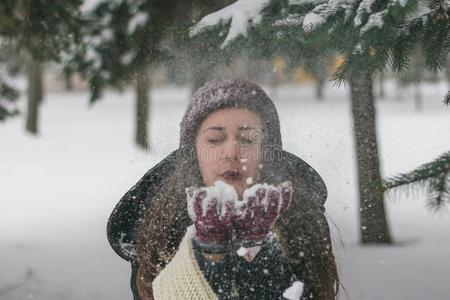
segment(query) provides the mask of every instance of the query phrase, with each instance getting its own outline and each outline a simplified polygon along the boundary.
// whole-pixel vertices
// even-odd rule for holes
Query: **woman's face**
[[[212,186],[216,180],[221,180],[230,184],[235,187],[239,196],[241,197],[245,189],[257,181],[260,168],[260,155],[262,139],[262,127],[260,118],[258,114],[249,110],[241,108],[227,108],[218,110],[210,114],[201,124],[196,137],[196,150],[200,171],[204,181],[207,186]]]

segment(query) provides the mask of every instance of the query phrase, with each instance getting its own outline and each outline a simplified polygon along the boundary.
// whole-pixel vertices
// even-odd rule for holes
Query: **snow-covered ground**
[[[112,251],[106,239],[106,223],[110,213],[122,195],[151,167],[177,147],[179,124],[189,97],[189,90],[172,87],[154,89],[150,125],[153,148],[150,153],[140,152],[133,147],[133,92],[107,93],[101,102],[89,108],[86,93],[52,93],[47,95],[41,109],[40,135],[36,137],[25,134],[23,116],[0,123],[0,299],[21,300],[29,298],[47,300],[66,299],[132,299],[129,284],[130,266]],[[450,215],[446,213],[434,215],[426,211],[423,197],[387,201],[389,222],[396,245],[388,247],[362,247],[358,244],[357,181],[350,106],[347,90],[328,87],[326,101],[315,101],[313,88],[285,86],[271,92],[279,112],[285,149],[298,155],[314,167],[323,176],[328,188],[327,211],[336,225],[331,227],[340,276],[346,292],[341,293],[341,299],[450,299],[450,258]],[[401,97],[394,83],[387,82],[387,98],[377,102],[378,136],[383,176],[389,176],[408,171],[450,149],[450,109],[441,103],[446,90],[445,84],[424,85],[424,111],[415,111],[411,91],[405,91]]]

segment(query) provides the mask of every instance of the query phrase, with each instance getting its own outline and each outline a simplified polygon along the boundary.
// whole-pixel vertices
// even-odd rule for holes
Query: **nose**
[[[238,160],[239,156],[239,144],[236,140],[232,140],[226,144],[225,153],[225,159],[228,159],[232,161],[234,160]]]

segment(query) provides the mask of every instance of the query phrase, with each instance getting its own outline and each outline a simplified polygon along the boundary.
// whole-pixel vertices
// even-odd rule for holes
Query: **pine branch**
[[[348,78],[349,64],[348,58],[346,57],[342,63],[331,76],[331,80],[332,80],[334,84],[332,85],[336,86],[340,86],[347,83]]]
[[[449,105],[450,107],[450,92],[449,90],[445,96],[443,103],[446,105]]]
[[[428,192],[427,206],[429,209],[437,211],[445,205],[450,203],[450,195],[449,191],[450,185],[450,170],[446,170],[448,171],[443,173],[439,176],[430,180],[429,193]]]
[[[397,39],[393,46],[391,51],[390,64],[391,68],[394,72],[398,72],[402,73],[408,68],[409,64],[409,59],[412,53],[415,46],[422,38],[423,25],[423,21],[422,17],[418,17],[411,20],[405,23],[400,25],[397,35]]]
[[[270,0],[261,0],[257,1],[247,0],[239,0],[213,13],[204,16],[198,23],[191,27],[189,35],[193,37],[202,33],[212,28],[219,26],[223,26],[230,27],[226,37],[221,45],[221,49],[223,49],[239,36],[241,35],[246,37],[248,35],[249,27],[258,25],[263,20],[263,10],[270,5]]]
[[[429,5],[430,11],[422,16],[424,21],[422,45],[425,53],[427,67],[433,71],[440,71],[445,63],[450,44],[449,37],[450,30],[449,21],[449,11],[445,0],[432,0]]]
[[[391,191],[395,192],[398,188],[400,192],[417,192],[425,189],[427,193],[427,206],[429,209],[438,210],[450,202],[450,151],[443,154],[435,160],[429,163],[423,165],[408,173],[399,175],[383,180],[383,188],[384,192]]]

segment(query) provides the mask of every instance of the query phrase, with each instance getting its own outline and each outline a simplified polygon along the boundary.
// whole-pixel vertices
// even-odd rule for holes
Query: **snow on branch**
[[[369,15],[366,23],[361,27],[360,31],[360,35],[363,35],[368,32],[372,29],[377,27],[381,29],[384,25],[384,19],[388,16],[392,15],[391,11],[397,7],[402,7],[402,9],[406,5],[408,0],[395,0],[391,1],[385,9],[381,11],[376,12],[372,12],[372,5],[375,0],[363,0],[360,4],[357,10],[357,15],[355,16],[354,23],[355,27],[362,25],[362,20],[364,12],[369,14]]]
[[[354,23],[355,27],[360,26],[362,23],[363,15],[367,13],[371,13],[372,12],[371,8],[373,4],[376,1],[372,0],[362,0],[360,3],[356,12],[356,15],[354,19]]]
[[[309,31],[324,23],[326,20],[327,14],[323,14],[320,12],[325,11],[327,11],[329,7],[327,3],[318,6],[311,12],[305,15],[303,22],[303,28],[305,31]]]
[[[302,25],[303,24],[304,16],[299,14],[290,14],[285,18],[280,20],[277,20],[274,22],[274,26],[279,27],[288,27],[292,26],[297,27]]]
[[[325,0],[289,0],[289,5],[298,5],[311,4],[319,4],[324,2],[328,2]]]
[[[346,21],[351,15],[354,4],[354,0],[331,0],[327,1],[319,0],[303,0],[291,0],[289,4],[312,3],[317,4],[313,10],[307,13],[304,17],[302,21],[303,31],[310,31],[323,24],[326,23],[329,18],[341,12],[345,12],[344,13]]]
[[[229,43],[240,35],[247,36],[248,25],[256,25],[260,23],[262,19],[262,11],[268,4],[270,0],[260,0],[256,1],[252,0],[239,0],[234,3],[204,17],[196,24],[192,27],[191,27],[189,35],[192,37],[206,31],[210,26],[221,25],[231,20],[231,22],[228,33],[221,46],[221,50],[229,44]]]
[[[384,23],[383,19],[386,14],[387,14],[387,10],[383,10],[383,11],[375,13],[370,15],[368,20],[366,24],[361,28],[360,33],[362,35],[369,31],[370,30],[375,27],[382,28]]]
[[[146,24],[149,18],[148,14],[145,12],[138,12],[130,19],[128,24],[127,31],[128,34],[133,34],[137,28],[142,27]]]

